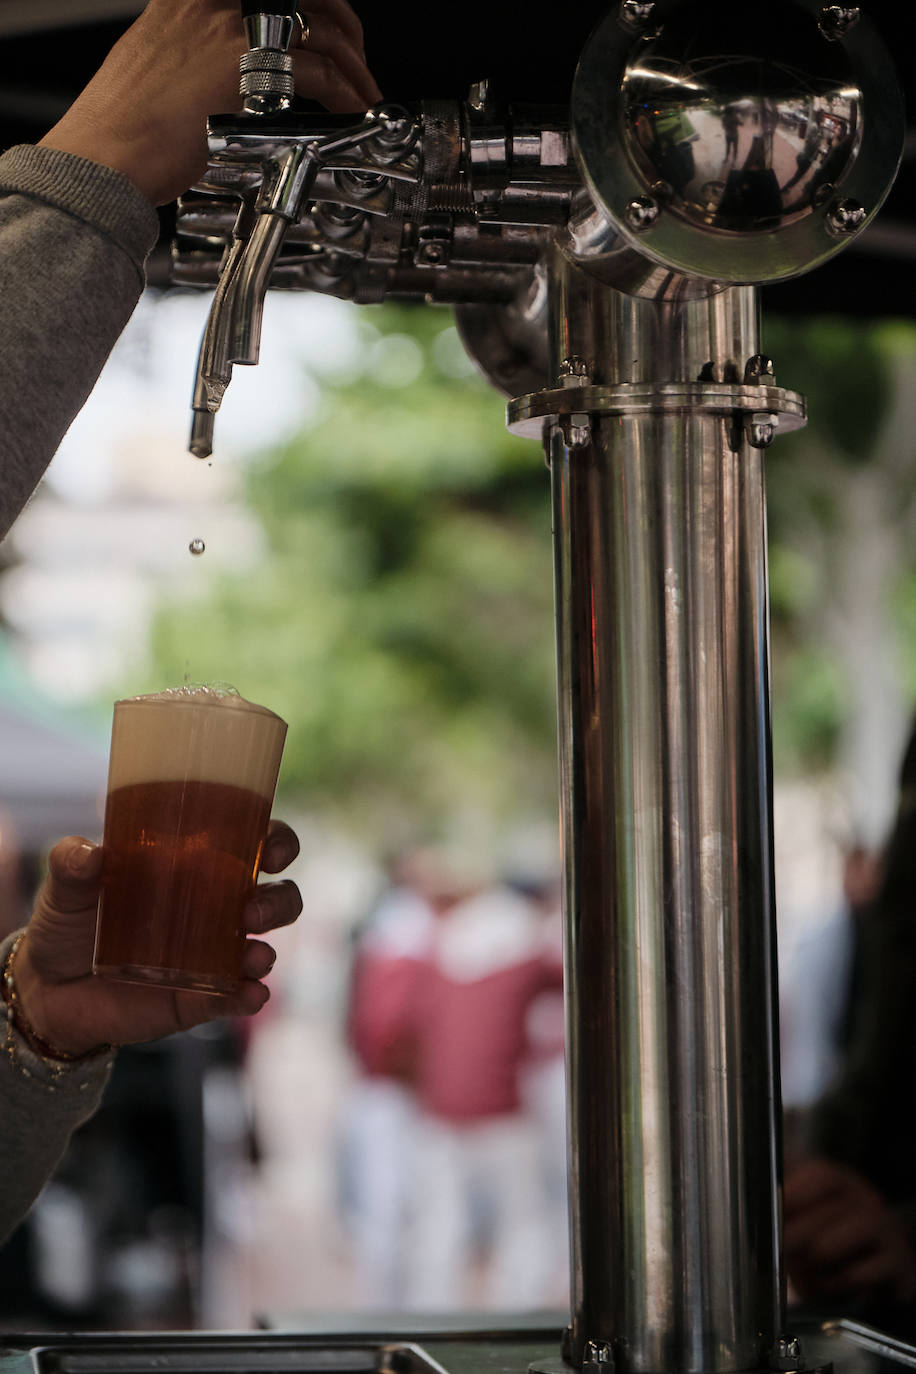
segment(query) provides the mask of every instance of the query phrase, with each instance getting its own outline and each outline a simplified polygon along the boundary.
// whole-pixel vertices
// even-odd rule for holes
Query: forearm
[[[32,1052],[19,1034],[5,1022],[0,1022],[0,1158],[3,1162],[3,1174],[0,1183],[0,1245],[23,1218],[61,1158],[73,1131],[96,1110],[109,1075],[113,1056],[96,1057],[70,1066],[56,1066]],[[0,944],[1,966],[13,937]]]
[[[89,395],[114,344],[133,311],[144,284],[143,263],[157,235],[158,221],[152,206],[125,177],[101,165],[53,149],[19,147],[0,157],[0,296],[4,323],[0,356],[0,539],[4,536],[38,483],[69,425]]]

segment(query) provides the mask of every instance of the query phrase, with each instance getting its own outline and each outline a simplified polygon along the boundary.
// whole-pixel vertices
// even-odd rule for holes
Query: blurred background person
[[[531,1001],[526,1016],[526,1051],[520,1074],[520,1094],[523,1106],[537,1130],[550,1271],[542,1300],[546,1305],[564,1308],[569,1302],[569,1233],[565,1048],[565,1009],[562,983],[551,982]],[[563,967],[563,931],[560,882],[554,863],[549,868],[511,878],[511,885],[527,897],[541,914],[545,957],[550,968]]]
[[[916,1115],[911,1088],[916,1078],[916,1033],[912,1019],[916,990],[916,729],[912,730],[900,771],[897,817],[886,848],[873,900],[856,919],[855,963],[851,973],[847,1047],[837,1080],[809,1111],[791,1116],[787,1123],[787,1161],[785,1191],[785,1235],[787,1267],[798,1296],[813,1301],[842,1301],[845,1310],[874,1310],[916,1299]],[[867,895],[868,883],[861,889],[854,884],[850,894]],[[850,874],[857,878],[868,874],[855,865]]]
[[[555,941],[545,937],[544,914],[527,896],[494,879],[478,855],[442,849],[427,855],[423,889],[435,916],[425,957],[413,960],[413,987],[403,1003],[403,1019],[397,1033],[399,1052],[411,1061],[419,1115],[415,1136],[410,1224],[408,1228],[406,1306],[435,1312],[465,1305],[524,1310],[541,1306],[547,1300],[552,1263],[541,1144],[536,1123],[522,1102],[522,1074],[531,1056],[528,1013],[543,992],[561,987],[562,971]]]
[[[862,937],[880,884],[882,855],[854,839],[841,854],[842,879],[839,900],[831,903],[822,914],[810,922],[780,967],[780,1025],[783,1103],[790,1111],[812,1106],[833,1086],[855,1037],[855,1024],[863,974]]]
[[[417,1123],[415,1092],[415,1050],[412,1038],[402,1032],[410,1019],[418,974],[428,959],[434,915],[427,893],[428,864],[422,851],[408,851],[394,858],[389,867],[390,883],[354,935],[346,1037],[357,1067],[343,1126],[343,1208],[352,1238],[361,1306],[399,1310],[404,1304],[406,1229],[413,1171],[413,1148]]]

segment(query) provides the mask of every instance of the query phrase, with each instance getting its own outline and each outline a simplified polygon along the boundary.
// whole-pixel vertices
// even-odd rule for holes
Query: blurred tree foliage
[[[425,822],[431,830],[465,811],[501,818],[552,815],[556,806],[553,602],[548,478],[539,446],[506,434],[502,399],[472,371],[448,312],[385,307],[358,312],[368,369],[355,378],[322,377],[322,406],[315,422],[285,446],[264,456],[248,473],[246,499],[263,524],[270,552],[256,571],[222,579],[210,599],[164,606],[153,627],[153,650],[160,681],[181,681],[188,665],[194,680],[230,679],[247,696],[276,708],[290,723],[282,785],[300,804],[345,810],[348,820],[390,835]]]
[[[899,733],[916,687],[916,636],[908,631],[906,619],[916,620],[916,559],[912,545],[916,522],[916,331],[909,322],[848,320],[834,316],[804,320],[771,317],[765,321],[765,350],[775,359],[778,384],[801,391],[808,398],[808,427],[777,439],[767,457],[774,671],[774,736],[779,764],[806,770],[841,761],[858,787],[870,787],[868,757],[886,770],[899,743]]]

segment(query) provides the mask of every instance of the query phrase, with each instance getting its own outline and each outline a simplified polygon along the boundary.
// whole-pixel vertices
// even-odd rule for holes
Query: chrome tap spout
[[[233,372],[228,341],[230,316],[228,301],[231,305],[233,283],[238,273],[252,229],[251,206],[243,202],[234,226],[232,243],[226,255],[216,292],[208,316],[199,352],[192,404],[193,416],[189,450],[199,458],[208,457],[212,451],[215,412],[219,407]]]
[[[225,257],[201,344],[192,406],[194,413],[190,443],[191,452],[200,457],[210,456],[213,438],[213,415],[220,407],[235,364],[252,365],[258,362],[265,296],[289,227],[298,221],[312,191],[318,172],[328,164],[346,166],[348,152],[376,139],[386,140],[396,148],[411,141],[414,129],[403,109],[386,104],[369,111],[357,124],[321,138],[297,135],[265,137],[262,149],[260,187],[253,201],[249,192],[243,200],[233,232],[233,241]],[[414,175],[397,165],[393,170],[400,179]],[[257,160],[257,154],[247,149],[246,163]]]

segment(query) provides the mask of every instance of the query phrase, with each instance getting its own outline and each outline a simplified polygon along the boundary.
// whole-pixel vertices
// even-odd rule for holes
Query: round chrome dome
[[[581,169],[594,201],[618,234],[651,261],[684,273],[725,282],[764,282],[794,276],[831,256],[872,219],[892,183],[902,150],[904,125],[902,100],[888,55],[865,18],[854,7],[824,6],[808,0],[770,0],[765,7],[737,5],[729,0],[660,0],[654,6],[625,0],[594,32],[582,56],[572,92],[572,122]]]

